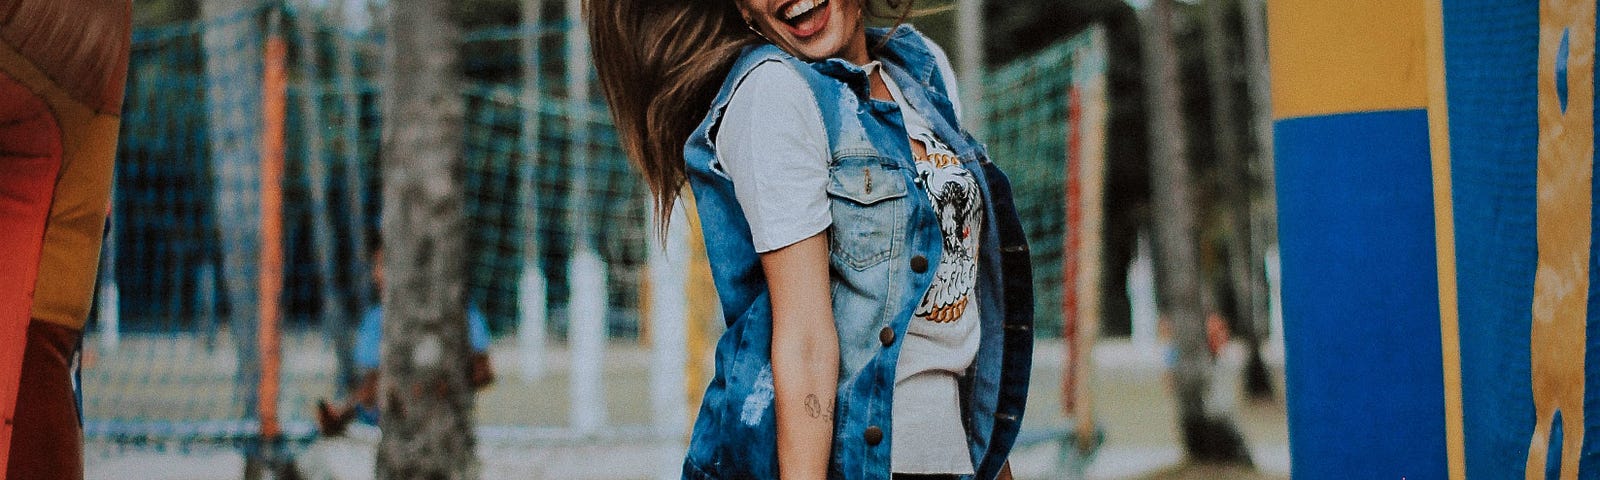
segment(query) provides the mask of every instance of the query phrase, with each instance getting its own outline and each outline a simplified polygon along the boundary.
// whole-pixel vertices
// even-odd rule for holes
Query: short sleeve
[[[783,248],[822,232],[832,223],[827,195],[829,152],[826,132],[819,109],[805,80],[790,65],[780,62],[767,62],[753,69],[734,92],[724,113],[715,141],[718,160],[733,181],[736,197],[750,226],[754,247],[759,254]]]

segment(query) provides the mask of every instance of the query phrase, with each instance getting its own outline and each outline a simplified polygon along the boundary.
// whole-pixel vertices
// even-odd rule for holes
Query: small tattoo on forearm
[[[822,404],[818,396],[814,394],[808,394],[805,399],[804,404],[808,414],[812,419],[831,419],[833,413],[831,404],[825,408]]]

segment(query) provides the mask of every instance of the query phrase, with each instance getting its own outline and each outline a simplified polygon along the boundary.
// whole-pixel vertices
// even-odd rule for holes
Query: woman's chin
[[[815,62],[824,60],[831,57],[825,49],[815,49],[797,48],[792,52],[796,57],[809,62]]]
[[[806,61],[819,61],[842,56],[846,43],[844,37],[836,32],[820,32],[804,41],[796,40],[791,40],[789,49],[790,53]]]

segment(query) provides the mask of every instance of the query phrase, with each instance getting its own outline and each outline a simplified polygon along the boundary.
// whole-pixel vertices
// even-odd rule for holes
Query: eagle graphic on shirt
[[[937,323],[951,323],[963,317],[976,283],[976,256],[982,206],[982,199],[975,177],[961,163],[948,146],[927,133],[920,133],[912,138],[925,146],[927,154],[916,159],[915,163],[919,177],[925,185],[935,211],[938,215],[943,236],[942,255],[930,288],[915,311],[915,316]]]

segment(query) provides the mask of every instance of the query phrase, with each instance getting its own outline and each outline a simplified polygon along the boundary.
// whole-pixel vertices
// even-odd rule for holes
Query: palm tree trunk
[[[475,441],[465,300],[466,252],[464,197],[459,173],[462,162],[460,152],[465,106],[459,83],[459,29],[450,18],[449,0],[394,0],[389,6],[389,37],[384,53],[386,84],[383,100],[383,258],[386,274],[379,393],[381,438],[375,462],[378,479],[468,479],[476,477]]]
[[[1250,394],[1256,398],[1271,397],[1271,383],[1261,356],[1261,339],[1260,319],[1255,316],[1256,295],[1253,274],[1263,271],[1255,266],[1264,263],[1260,251],[1252,247],[1252,192],[1256,183],[1250,180],[1249,160],[1242,150],[1234,77],[1234,63],[1229,55],[1234,37],[1226,26],[1232,0],[1207,0],[1204,6],[1205,53],[1216,153],[1226,182],[1235,186],[1222,192],[1227,218],[1228,274],[1235,303],[1235,313],[1240,316],[1232,325],[1238,327],[1238,336],[1245,344],[1248,350],[1245,384]]]
[[[1195,461],[1250,463],[1249,455],[1241,435],[1228,413],[1208,407],[1206,394],[1212,380],[1212,356],[1208,350],[1204,315],[1201,306],[1201,279],[1197,245],[1196,216],[1191,188],[1195,180],[1190,171],[1178,53],[1174,44],[1171,20],[1175,6],[1173,0],[1155,0],[1145,12],[1144,45],[1151,142],[1151,169],[1156,265],[1167,274],[1157,275],[1158,289],[1166,314],[1173,324],[1174,340],[1178,350],[1178,362],[1173,376],[1182,435],[1188,457]]]
[[[1255,153],[1251,167],[1257,189],[1252,198],[1252,250],[1263,257],[1277,244],[1274,162],[1273,123],[1265,19],[1265,2],[1261,0],[1239,0],[1243,21],[1244,39],[1252,114],[1252,137]],[[1272,300],[1265,263],[1254,265],[1258,270],[1251,273],[1253,300],[1252,308],[1259,337],[1269,334],[1273,324],[1270,320]]]

